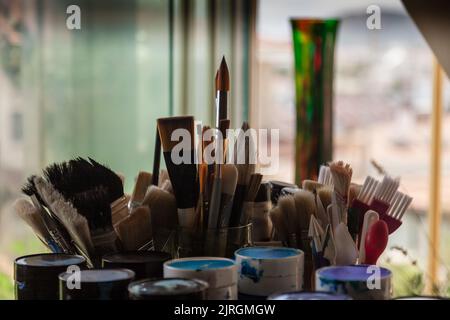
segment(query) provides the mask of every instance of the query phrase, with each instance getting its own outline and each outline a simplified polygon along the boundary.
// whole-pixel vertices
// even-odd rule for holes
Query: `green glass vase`
[[[316,179],[318,171],[320,165],[332,159],[332,135],[333,127],[332,106],[334,51],[336,35],[339,21],[334,19],[321,20],[317,19],[291,19],[295,63],[296,112],[296,171],[295,175],[296,183],[300,185],[304,179]]]

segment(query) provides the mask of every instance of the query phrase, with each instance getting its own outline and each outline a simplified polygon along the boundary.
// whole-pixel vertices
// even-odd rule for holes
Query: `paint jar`
[[[292,248],[278,247],[251,247],[239,249],[235,253],[235,257],[238,270],[238,287],[239,293],[255,296],[268,296],[276,292],[297,290],[301,290],[303,286],[304,260],[304,253],[300,250]]]
[[[350,296],[342,294],[338,294],[327,292],[317,292],[297,291],[288,292],[278,293],[272,295],[268,297],[268,300],[353,300]]]
[[[171,260],[164,263],[164,278],[179,278],[198,279],[206,281],[209,285],[207,292],[207,300],[237,300],[237,268],[233,260],[224,258],[210,257],[195,257],[193,258],[187,258]]]
[[[170,278],[168,279],[146,279],[134,282],[133,282],[128,286],[129,296],[130,300],[206,300],[206,293],[209,286],[207,282],[196,279],[174,278]]]
[[[122,268],[129,269],[135,272],[135,280],[138,280],[148,278],[161,278],[163,275],[163,263],[171,259],[171,255],[169,253],[156,251],[131,251],[127,252],[109,254],[102,257],[102,268],[107,269]]]
[[[270,218],[270,211],[272,207],[272,203],[270,199],[270,184],[266,182],[267,183],[261,183],[254,201],[251,219],[252,227],[252,241],[269,241],[271,238],[273,226],[272,222]]]
[[[135,274],[132,270],[126,269],[92,269],[90,270],[82,270],[79,274],[63,272],[59,276],[60,300],[123,300],[128,299],[128,286],[134,278]]]
[[[316,271],[316,291],[327,291],[339,294],[347,294],[355,300],[386,300],[391,299],[392,293],[392,272],[385,268],[374,265],[351,265],[347,266],[333,266],[321,268]]]
[[[86,268],[86,260],[82,256],[57,253],[46,253],[23,256],[14,260],[14,276],[15,298],[18,300],[58,300],[59,296],[58,274],[66,271],[69,266],[76,266],[81,269]]]
[[[437,296],[406,296],[404,297],[398,297],[392,300],[450,300],[449,298]]]
[[[209,256],[232,258],[236,250],[242,247],[251,246],[252,242],[251,234],[252,232],[252,224],[248,224],[244,226],[214,229],[208,229],[201,231],[197,229],[185,228],[178,228],[168,245],[169,251],[174,258]]]

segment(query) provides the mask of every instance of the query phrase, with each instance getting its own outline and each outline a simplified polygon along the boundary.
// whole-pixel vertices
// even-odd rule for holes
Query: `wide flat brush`
[[[130,210],[130,211],[140,206],[146,194],[148,188],[152,182],[152,174],[148,172],[142,171],[140,171],[136,180],[132,195],[128,205]]]
[[[113,227],[121,241],[124,250],[129,251],[134,251],[148,248],[152,240],[152,227],[150,210],[148,206],[141,206],[134,209],[131,213],[116,225]]]
[[[90,266],[94,266],[92,260],[95,256],[94,246],[91,237],[88,223],[86,218],[79,214],[70,202],[66,201],[60,193],[49,184],[43,186],[42,191],[42,196],[49,205],[53,213],[54,212],[58,219],[66,229],[80,254],[84,256]]]
[[[194,138],[194,118],[191,116],[176,117],[162,118],[158,119],[158,129],[160,134],[164,157],[167,168],[177,202],[178,212],[178,219],[180,226],[191,228],[195,226],[195,207],[197,203],[198,193],[197,167],[195,163]],[[178,129],[184,129],[189,134],[190,141],[183,144],[187,147],[181,149],[179,154],[175,155],[171,152],[179,142],[172,140],[172,133]],[[182,161],[178,163],[177,159],[173,159],[173,156],[181,157]]]
[[[31,202],[25,199],[18,199],[14,202],[13,206],[16,213],[28,226],[30,226],[36,235],[51,251],[55,253],[59,251],[59,247],[55,242],[48,231],[37,208],[33,206]]]

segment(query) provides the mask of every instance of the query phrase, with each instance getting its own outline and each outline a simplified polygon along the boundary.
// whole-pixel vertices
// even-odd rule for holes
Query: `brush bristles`
[[[131,198],[130,202],[140,204],[143,200],[146,194],[148,188],[152,182],[152,174],[144,171],[140,171],[138,175]]]
[[[151,212],[152,223],[154,230],[166,229],[171,230],[176,226],[177,222],[177,211],[176,200],[174,195],[162,189],[151,185],[142,204],[149,207]]]
[[[302,189],[312,192],[313,192],[320,188],[324,186],[324,185],[316,181],[312,180],[304,180],[302,183]]]
[[[394,179],[388,176],[385,176],[382,181],[383,182],[379,183],[374,194],[374,198],[378,200],[382,201],[386,203],[390,203],[394,196],[395,195],[400,183],[398,179]]]
[[[341,161],[337,161],[339,162],[334,162],[330,164],[330,169],[332,176],[333,180],[334,190],[342,197],[346,198],[348,194],[348,190],[351,182],[352,174],[352,170],[349,164],[345,164]]]
[[[387,214],[397,220],[401,221],[404,214],[410,205],[412,201],[412,197],[409,197],[409,196],[398,191],[397,191],[394,196],[392,200],[389,208],[387,212]]]
[[[300,229],[303,233],[308,231],[311,217],[316,215],[316,208],[314,194],[308,191],[304,190],[300,190],[294,193],[295,206],[298,216],[299,221]]]
[[[329,186],[333,187],[333,178],[329,166],[321,165],[320,168],[317,182],[323,185]]]
[[[113,202],[117,199],[123,196],[123,186],[122,181],[116,173],[92,159],[87,160],[82,158],[77,158],[68,162],[52,164],[44,170],[44,177],[63,195],[65,199],[72,200],[75,194],[98,187],[103,187],[106,191],[109,203]]]
[[[322,187],[317,190],[317,194],[319,197],[326,211],[331,202],[332,202],[332,195],[333,189],[332,191],[331,187]]]
[[[37,208],[35,208],[29,200],[23,199],[18,199],[14,202],[13,206],[16,213],[20,218],[28,224],[39,238],[44,241],[50,241],[51,237],[39,213]]]
[[[152,240],[152,229],[150,209],[146,206],[142,206],[135,209],[131,214],[121,221],[118,224],[115,228],[119,238],[121,240],[124,250],[129,251],[133,251],[137,250],[146,245]]]
[[[164,152],[171,151],[175,145],[179,144],[179,141],[172,141],[172,134],[175,130],[180,129],[184,129],[188,131],[190,135],[190,146],[192,151],[194,148],[194,118],[191,116],[178,116],[180,117],[175,117],[159,118],[157,121],[158,128],[161,140],[162,147]]]
[[[229,91],[230,89],[230,80],[229,71],[226,62],[225,57],[223,57],[218,71],[217,71],[215,79],[215,83],[216,91]]]
[[[354,199],[356,199],[361,190],[362,186],[354,183],[351,183],[349,189],[347,203],[347,204],[349,208],[352,204]]]
[[[279,211],[280,209],[282,219],[287,222],[286,223],[288,235],[288,238],[291,238],[291,235],[296,235],[298,232],[298,223],[299,225],[298,217],[296,209],[294,197],[289,195],[279,197],[278,205]]]
[[[108,230],[112,229],[112,221],[111,208],[107,191],[104,187],[98,187],[91,190],[88,190],[74,195],[73,200],[73,204],[80,214],[84,216],[88,220],[90,229],[93,231],[98,230]]]
[[[357,197],[358,200],[366,204],[370,204],[373,198],[379,182],[371,176],[367,176],[359,193]]]

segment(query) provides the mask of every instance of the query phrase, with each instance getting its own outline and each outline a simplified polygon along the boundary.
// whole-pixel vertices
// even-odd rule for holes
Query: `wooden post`
[[[440,234],[441,212],[441,160],[442,128],[442,70],[437,60],[434,58],[433,69],[433,96],[431,134],[430,184],[429,224],[430,241],[429,246],[428,272],[429,276],[427,284],[427,294],[437,294],[436,290],[438,282],[439,254],[440,254]]]

